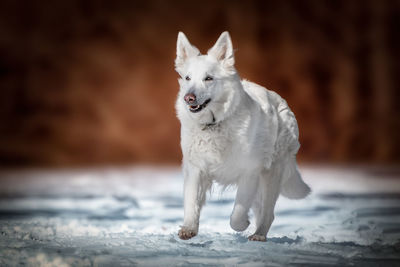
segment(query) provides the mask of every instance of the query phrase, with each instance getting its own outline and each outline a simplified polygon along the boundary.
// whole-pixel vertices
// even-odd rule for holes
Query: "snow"
[[[350,266],[400,265],[400,181],[394,171],[378,171],[372,168],[339,168],[302,166],[301,171],[314,192],[304,200],[289,200],[282,197],[278,200],[275,219],[266,242],[249,242],[246,237],[254,231],[253,223],[244,233],[235,233],[229,226],[229,218],[233,205],[235,191],[232,187],[222,192],[219,187],[214,188],[202,212],[199,235],[188,241],[180,240],[176,235],[183,218],[182,191],[183,178],[178,167],[144,167],[68,170],[34,170],[2,172],[0,179],[0,266],[28,265],[33,266],[241,266],[331,265]]]

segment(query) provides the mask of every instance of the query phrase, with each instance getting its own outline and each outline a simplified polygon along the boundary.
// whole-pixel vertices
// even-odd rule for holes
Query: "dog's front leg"
[[[244,178],[239,181],[238,186],[234,207],[230,219],[230,224],[232,228],[236,231],[244,231],[248,227],[250,223],[248,219],[248,213],[254,199],[258,185],[259,177],[252,177],[249,179]]]
[[[180,238],[185,240],[189,239],[193,237],[198,234],[200,212],[203,205],[204,205],[207,188],[205,179],[202,179],[202,175],[199,169],[196,167],[185,164],[184,169],[184,221],[178,234]]]

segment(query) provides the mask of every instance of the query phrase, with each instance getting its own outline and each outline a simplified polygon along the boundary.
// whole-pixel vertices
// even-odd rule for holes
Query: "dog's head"
[[[240,85],[240,80],[234,67],[234,57],[231,39],[228,32],[223,32],[215,44],[206,55],[202,55],[196,47],[192,46],[184,34],[179,31],[177,43],[177,56],[175,60],[175,67],[180,76],[179,82],[180,86],[180,90],[177,101],[178,116],[182,119],[182,115],[201,124],[212,124],[217,123],[225,118],[232,112],[232,108],[237,101],[235,97],[238,85]]]

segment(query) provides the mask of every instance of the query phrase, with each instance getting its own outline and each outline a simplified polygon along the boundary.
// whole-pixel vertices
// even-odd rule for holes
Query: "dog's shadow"
[[[232,234],[233,240],[229,237],[230,241],[228,242],[240,243],[245,244],[243,243],[258,244],[266,244],[270,243],[279,244],[298,244],[304,242],[304,238],[298,236],[295,238],[290,238],[286,236],[278,237],[267,237],[267,242],[259,242],[249,241],[247,236],[244,235],[240,233],[234,233],[236,234]],[[174,243],[179,242],[185,243],[189,246],[191,247],[204,248],[210,247],[214,242],[213,240],[209,240],[205,241],[203,237],[201,237],[197,236],[192,239],[192,242],[181,240],[176,236],[174,234],[174,236],[170,238],[170,241]]]
[[[303,242],[304,240],[302,237],[298,236],[294,239],[295,238],[290,238],[286,236],[281,236],[283,237],[267,237],[267,243],[284,244],[298,244]],[[253,241],[249,241],[247,237],[241,234],[237,233],[235,234],[234,235],[235,241],[239,243],[248,243],[246,242],[256,243]],[[266,242],[256,242],[259,243],[264,243]]]

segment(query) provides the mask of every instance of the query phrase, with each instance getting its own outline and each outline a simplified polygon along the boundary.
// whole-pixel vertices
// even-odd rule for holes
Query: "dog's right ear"
[[[177,56],[175,60],[175,66],[176,68],[180,68],[189,57],[191,57],[196,56],[200,54],[199,50],[194,46],[192,46],[183,32],[179,32],[178,34],[177,45]]]

